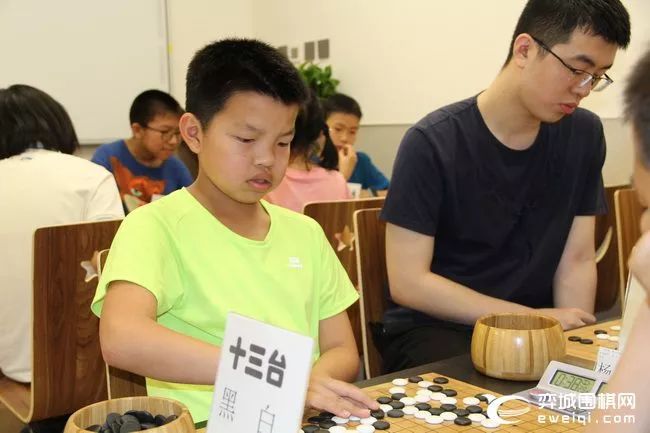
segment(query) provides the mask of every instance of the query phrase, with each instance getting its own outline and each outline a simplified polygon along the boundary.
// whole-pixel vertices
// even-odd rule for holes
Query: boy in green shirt
[[[226,313],[231,311],[313,337],[316,341],[306,406],[340,415],[367,417],[377,404],[348,382],[357,377],[358,359],[354,339],[345,309],[359,298],[318,224],[308,218],[259,200],[281,182],[286,168],[298,110],[307,93],[294,66],[272,47],[254,40],[231,39],[213,43],[198,52],[190,64],[187,76],[186,113],[180,118],[180,133],[190,149],[198,155],[199,172],[195,183],[131,213],[122,224],[113,244],[91,308],[101,317],[99,334],[106,363],[147,377],[148,394],[174,398],[188,405],[196,422],[208,418],[212,388],[219,365]]]

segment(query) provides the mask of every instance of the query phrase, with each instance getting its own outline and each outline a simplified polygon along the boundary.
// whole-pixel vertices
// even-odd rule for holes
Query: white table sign
[[[600,347],[598,352],[598,356],[594,371],[601,376],[606,380],[610,379],[615,370],[620,357],[620,352],[616,350],[605,347]]]
[[[313,339],[309,337],[282,329],[233,313],[229,313],[223,343],[221,349],[221,358],[215,385],[212,406],[207,428],[207,433],[284,433],[297,431],[301,424],[307,387],[312,364]]]

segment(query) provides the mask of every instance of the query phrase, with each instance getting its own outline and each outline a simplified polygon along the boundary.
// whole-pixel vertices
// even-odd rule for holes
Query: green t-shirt
[[[265,240],[255,241],[234,233],[212,216],[187,190],[182,189],[130,213],[123,222],[114,240],[91,307],[95,314],[100,315],[108,283],[118,280],[130,281],[149,290],[157,299],[157,319],[160,324],[178,332],[221,347],[224,332],[226,314],[231,311],[314,338],[314,361],[319,357],[318,339],[319,321],[333,316],[343,311],[358,299],[357,293],[318,224],[308,217],[265,202],[261,202],[270,216],[271,224]],[[188,406],[195,421],[202,421],[208,418],[213,387],[170,383],[147,379],[148,394],[177,399]]]

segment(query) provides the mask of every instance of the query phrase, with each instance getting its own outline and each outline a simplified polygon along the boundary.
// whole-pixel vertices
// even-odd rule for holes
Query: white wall
[[[185,101],[185,79],[187,67],[195,52],[210,42],[227,37],[253,37],[253,0],[167,0],[169,38],[171,82],[171,93],[183,106]]]

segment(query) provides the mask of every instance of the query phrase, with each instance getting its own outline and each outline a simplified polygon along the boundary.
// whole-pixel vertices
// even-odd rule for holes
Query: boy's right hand
[[[364,392],[354,385],[322,375],[316,375],[312,374],[307,392],[306,407],[322,411],[327,411],[343,418],[348,418],[353,415],[362,418],[366,418],[370,416],[370,410],[375,410],[379,409],[379,404],[366,395]]]

